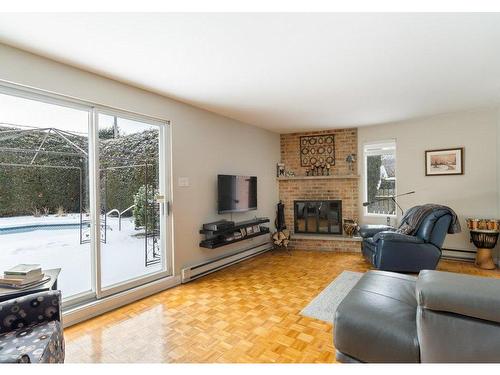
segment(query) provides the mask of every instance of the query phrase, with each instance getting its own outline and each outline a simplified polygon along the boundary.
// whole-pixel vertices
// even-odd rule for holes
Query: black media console
[[[258,218],[254,219],[235,223],[234,224],[219,230],[208,230],[204,229],[200,230],[200,234],[204,234],[207,239],[202,240],[199,245],[200,247],[212,249],[227,245],[248,239],[264,235],[269,235],[270,231],[269,229],[270,228],[260,225],[271,221],[267,218]]]

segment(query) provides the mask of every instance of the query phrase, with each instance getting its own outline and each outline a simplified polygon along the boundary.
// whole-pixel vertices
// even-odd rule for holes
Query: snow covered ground
[[[62,291],[64,298],[91,290],[91,259],[90,244],[80,244],[80,227],[52,228],[45,227],[33,231],[18,233],[0,233],[0,272],[21,263],[40,263],[44,269],[57,268],[62,268],[57,285]],[[118,219],[107,217],[107,244],[101,243],[102,285],[105,287],[137,277],[161,271],[161,264],[157,264],[146,267],[145,262],[144,238],[139,238],[132,236],[138,232],[134,229],[133,218],[122,218],[122,230],[118,231]],[[37,218],[30,216],[0,218],[0,228],[28,225],[47,224],[78,224],[80,219],[78,214],[72,214],[65,217],[50,216]]]

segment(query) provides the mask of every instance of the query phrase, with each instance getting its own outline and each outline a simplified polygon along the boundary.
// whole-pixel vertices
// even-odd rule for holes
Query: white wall
[[[227,250],[220,248],[216,250],[202,249],[198,246],[200,238],[198,231],[203,223],[221,218],[216,212],[216,177],[218,173],[253,175],[258,176],[258,210],[245,214],[233,214],[233,220],[242,220],[256,216],[267,216],[274,220],[274,207],[278,198],[277,186],[275,178],[275,166],[280,156],[279,135],[274,133],[227,118],[124,84],[62,64],[4,45],[0,44],[0,79],[117,108],[166,119],[172,121],[173,182],[174,246],[174,268],[178,272],[183,266],[221,255]],[[178,176],[190,177],[190,187],[177,187]]]
[[[470,217],[494,218],[498,216],[500,200],[497,185],[498,163],[497,146],[500,146],[500,138],[497,142],[497,134],[500,124],[498,107],[478,110],[448,114],[401,122],[358,128],[358,152],[360,163],[360,174],[364,176],[363,156],[363,144],[370,141],[396,139],[397,145],[396,157],[397,189],[398,193],[415,190],[416,194],[400,198],[399,202],[404,210],[418,204],[433,203],[448,205],[456,211],[459,216],[463,233],[447,236],[444,247],[462,250],[476,250],[469,240],[469,234],[465,226],[465,218]],[[458,176],[425,176],[424,150],[446,148],[459,146],[465,147],[465,174]],[[361,221],[365,223],[385,223],[385,217],[374,218],[365,216],[363,209],[360,213]],[[364,201],[365,193],[363,183],[360,195],[360,202]]]

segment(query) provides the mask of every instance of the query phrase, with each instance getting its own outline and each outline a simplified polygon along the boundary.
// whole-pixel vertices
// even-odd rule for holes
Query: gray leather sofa
[[[496,279],[429,270],[423,270],[418,277],[383,271],[370,271],[365,274],[340,304],[337,310],[334,323],[334,344],[337,350],[336,355],[338,361],[352,363],[413,363],[446,363],[467,362],[471,363],[500,362],[500,279]]]

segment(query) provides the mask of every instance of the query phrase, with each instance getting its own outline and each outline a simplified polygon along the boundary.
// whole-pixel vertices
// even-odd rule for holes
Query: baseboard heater
[[[469,261],[473,261],[475,258],[476,251],[468,250],[456,249],[446,248],[442,248],[442,257],[443,259],[454,260]]]
[[[185,283],[196,279],[229,266],[260,254],[272,249],[272,244],[267,242],[241,251],[223,256],[209,261],[185,268],[181,270],[181,282]]]

